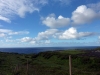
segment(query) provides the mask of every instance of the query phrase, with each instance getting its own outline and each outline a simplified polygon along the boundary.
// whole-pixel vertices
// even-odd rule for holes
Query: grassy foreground
[[[67,51],[53,51],[43,52],[36,54],[24,54],[10,53],[6,53],[0,52],[0,75],[69,75],[69,66],[68,62],[69,56],[70,54],[72,58],[72,75],[100,75],[100,57],[96,55],[99,53],[99,52],[92,51],[76,50],[69,50]],[[92,52],[92,56],[91,54]],[[97,54],[95,54],[96,52]]]

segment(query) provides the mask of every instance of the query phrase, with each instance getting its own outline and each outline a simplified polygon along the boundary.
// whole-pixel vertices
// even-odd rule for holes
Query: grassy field
[[[87,56],[87,52],[88,54],[90,53],[83,50],[69,50],[65,51],[65,50],[63,51],[51,51],[43,52],[36,54],[25,54],[9,53],[2,53],[1,51],[0,56],[0,75],[69,75],[69,55],[71,55],[72,59],[72,75],[100,75],[100,59],[99,57],[91,56]]]

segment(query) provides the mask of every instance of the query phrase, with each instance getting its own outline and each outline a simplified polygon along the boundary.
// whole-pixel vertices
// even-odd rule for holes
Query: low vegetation
[[[0,75],[69,75],[69,55],[71,55],[72,59],[72,75],[100,75],[100,57],[96,54],[97,52],[100,56],[100,53],[99,52],[82,50],[66,50],[62,51],[53,51],[41,52],[37,54],[24,54],[10,53],[6,53],[0,52]]]

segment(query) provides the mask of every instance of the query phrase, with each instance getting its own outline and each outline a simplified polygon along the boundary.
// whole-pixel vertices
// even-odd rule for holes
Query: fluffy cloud
[[[33,44],[42,44],[40,43],[44,44],[42,43],[46,44],[49,44],[50,42],[50,40],[46,40],[45,38],[45,40],[41,39],[36,40],[38,39],[36,38],[24,37],[20,39],[17,39],[22,42],[25,42]]]
[[[48,46],[46,45],[50,46],[50,45],[54,46],[55,45],[56,46],[61,44],[61,45],[65,44],[64,45],[67,43],[55,42],[51,42],[51,39],[57,38],[55,39],[59,40],[63,40],[76,39],[77,40],[82,38],[96,35],[96,33],[90,32],[78,32],[76,28],[72,27],[64,31],[60,31],[57,29],[47,29],[46,31],[38,33],[37,37],[24,37],[20,39],[13,40],[10,38],[6,38],[5,42],[18,43],[22,45],[30,45],[34,46],[32,45],[39,46],[45,46],[43,45]],[[8,32],[6,31],[11,32],[11,30],[1,30],[1,32],[6,32],[4,33]],[[70,43],[69,41],[69,45],[73,45],[71,44],[76,45],[75,43]],[[1,35],[0,37],[2,37]]]
[[[16,15],[17,15],[21,17],[24,17],[26,13],[31,13],[35,11],[39,11],[39,5],[43,5],[47,3],[47,1],[45,0],[15,0],[17,1],[13,0],[0,0],[0,20],[7,21],[5,22],[10,22],[10,19],[8,19]]]
[[[96,34],[92,32],[80,32],[78,33],[76,29],[77,28],[72,27],[70,28],[64,32],[60,35],[59,34],[59,39],[79,39],[83,37],[86,37],[91,36]]]
[[[60,31],[56,29],[49,29],[43,32],[38,33],[37,37],[34,38],[26,37],[20,39],[21,42],[27,42],[35,44],[42,44],[40,43],[44,44],[43,43],[47,44],[51,43],[50,40],[50,39],[55,38],[61,40],[75,39],[78,40],[76,39],[80,39],[84,37],[87,37],[96,35],[96,33],[90,32],[77,32],[77,29],[73,27],[69,28],[69,29],[64,31]]]
[[[57,34],[58,30],[56,29],[49,29],[44,32],[40,32],[36,38],[34,39],[39,40],[47,40],[54,35],[55,35],[56,32]]]
[[[24,42],[34,44],[36,44],[36,40],[33,38],[28,37],[24,37],[20,39],[17,39],[23,43]]]
[[[88,23],[92,21],[98,17],[99,13],[96,13],[93,9],[89,8],[88,8],[84,5],[82,5],[78,7],[77,8],[72,14],[71,20],[72,19],[73,20],[73,24],[81,24]],[[100,17],[100,16],[99,15],[99,17]]]
[[[39,44],[43,43],[48,44],[50,43],[50,40],[49,40],[52,36],[53,38],[53,34],[54,35],[59,31],[56,29],[49,29],[43,32],[38,33],[37,37],[33,38],[29,37],[24,37],[20,39],[19,40],[19,41],[24,42],[30,43],[33,44],[38,44],[39,42]]]
[[[0,37],[4,37],[8,36],[13,35],[25,34],[29,34],[29,32],[27,31],[20,31],[14,32],[13,30],[5,29],[0,29]]]
[[[29,42],[33,41],[33,38],[27,37],[23,37],[25,38],[21,38],[21,42]]]
[[[61,15],[56,19],[54,15],[52,14],[50,15],[44,19],[43,19],[42,23],[47,26],[51,28],[57,28],[66,26],[70,23],[70,19],[69,18],[65,18],[62,16]],[[52,15],[53,15],[53,16],[52,17]]]

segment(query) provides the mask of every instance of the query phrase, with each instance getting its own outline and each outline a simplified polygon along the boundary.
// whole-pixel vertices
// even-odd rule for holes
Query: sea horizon
[[[13,53],[17,53],[22,54],[20,53],[27,54],[36,53],[48,51],[53,51],[62,50],[66,50],[79,49],[89,50],[94,49],[98,47],[100,47],[100,46],[70,46],[66,47],[10,47],[6,48],[8,47],[4,48],[0,48],[0,52],[6,52]]]

